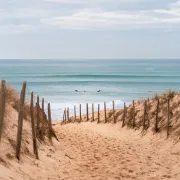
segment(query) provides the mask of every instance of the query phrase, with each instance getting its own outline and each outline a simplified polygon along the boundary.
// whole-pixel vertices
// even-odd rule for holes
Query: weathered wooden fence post
[[[31,120],[32,132],[33,146],[34,154],[36,155],[36,159],[39,159],[37,146],[36,135],[34,121],[34,110],[33,95],[33,91],[31,94],[31,101],[30,108],[31,116]]]
[[[112,102],[113,106],[113,119],[114,125],[116,123],[115,110],[115,106],[114,101]]]
[[[106,108],[106,102],[104,102],[104,111],[105,123],[107,123],[107,119]]]
[[[79,124],[82,120],[81,113],[81,103],[79,106],[79,119],[80,117]]]
[[[147,124],[147,128],[149,128],[150,124],[150,120],[148,115],[149,111],[149,105],[148,107],[149,103],[150,102],[146,102],[146,118]]]
[[[122,127],[124,127],[126,118],[126,103],[124,101],[124,107],[123,116]]]
[[[98,119],[97,123],[100,123],[100,104],[98,104]]]
[[[92,121],[94,121],[94,104],[92,104]]]
[[[20,160],[20,151],[21,147],[22,135],[23,119],[23,115],[24,105],[25,100],[26,86],[26,82],[24,82],[23,85],[20,98],[19,110],[18,119],[18,126],[17,139],[16,154],[17,159]]]
[[[170,116],[170,99],[168,97],[167,102],[167,114],[168,112],[167,117],[167,139],[169,136],[169,130]]]
[[[52,141],[52,131],[51,133],[52,129],[52,125],[51,116],[51,112],[50,103],[48,103],[48,120],[49,134],[49,139],[51,143]]]
[[[67,111],[65,107],[64,113],[65,119],[65,124],[67,120],[67,112],[65,111]]]
[[[70,121],[69,116],[69,106],[67,109],[67,117],[68,123]]]
[[[65,120],[64,115],[64,110],[63,112],[63,120],[61,124],[64,123],[64,118]]]
[[[133,127],[134,129],[136,125],[135,122],[135,104],[133,99]]]
[[[147,128],[146,127],[146,112],[147,104],[145,99],[144,105],[144,109],[143,122],[143,129]]]
[[[1,90],[0,105],[0,144],[1,142],[2,133],[3,129],[4,121],[5,110],[6,96],[6,84],[5,80],[2,80],[1,85]]]
[[[76,122],[76,105],[74,105],[74,122]]]
[[[158,130],[158,121],[159,107],[159,98],[157,101],[156,115],[155,128],[155,132],[158,132],[159,128]]]
[[[44,98],[42,98],[42,111],[44,114]],[[44,120],[44,115],[43,118]]]
[[[88,102],[86,105],[86,110],[87,122],[89,120],[89,116],[88,109]]]
[[[42,107],[41,111],[39,107],[39,109],[40,113],[39,111],[41,123],[42,125],[41,124],[40,135],[42,140],[44,140],[45,132],[45,121],[47,120],[46,115],[44,109],[44,98],[42,98]]]
[[[39,96],[37,96],[36,110],[37,116],[37,131],[38,135],[37,133],[38,137],[40,134],[40,113],[39,100]]]

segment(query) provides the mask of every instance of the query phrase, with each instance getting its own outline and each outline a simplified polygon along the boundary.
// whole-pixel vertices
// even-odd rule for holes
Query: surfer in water
[[[78,92],[78,90],[75,90],[75,92]]]
[[[96,91],[99,92],[100,92],[100,90]]]

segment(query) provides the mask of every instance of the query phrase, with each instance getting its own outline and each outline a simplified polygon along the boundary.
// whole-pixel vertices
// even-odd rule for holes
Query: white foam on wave
[[[51,103],[51,109],[52,119],[55,120],[62,120],[63,118],[63,113],[65,108],[69,108],[69,111],[70,117],[74,115],[74,106],[76,106],[76,114],[78,117],[79,113],[79,104],[81,104],[81,107],[82,115],[85,114],[86,114],[86,104],[85,102],[79,103],[64,102],[62,103]],[[124,102],[121,100],[115,100],[115,109],[118,109],[123,108]],[[100,110],[104,110],[104,102],[95,102],[94,105],[94,111],[97,111],[98,109],[98,104],[100,104]],[[107,111],[108,110],[112,109],[112,101],[108,102],[106,104]],[[92,112],[92,103],[88,103],[89,114],[90,113]],[[126,102],[126,104],[130,104],[130,102]]]

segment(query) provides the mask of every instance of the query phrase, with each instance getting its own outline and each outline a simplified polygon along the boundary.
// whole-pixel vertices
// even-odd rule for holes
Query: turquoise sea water
[[[112,107],[111,101],[115,100],[116,108],[122,107],[124,102],[130,103],[133,99],[135,100],[140,98],[151,97],[153,94],[162,92],[169,89],[180,90],[180,60],[114,60],[108,59],[110,60],[0,60],[0,78],[7,80],[8,83],[16,87],[20,91],[23,81],[27,81],[28,88],[27,93],[27,101],[30,96],[29,92],[34,91],[35,95],[40,95],[40,97],[44,97],[46,101],[51,103],[53,119],[61,119],[62,117],[63,110],[66,106],[70,108],[70,115],[73,115],[72,109],[76,104],[78,112],[78,104],[82,103],[83,112],[85,112],[85,103],[95,103],[95,108],[97,108],[97,104],[100,103],[103,110],[103,102],[107,102],[108,109]],[[74,91],[78,89],[78,93]],[[96,91],[100,90],[100,92]]]

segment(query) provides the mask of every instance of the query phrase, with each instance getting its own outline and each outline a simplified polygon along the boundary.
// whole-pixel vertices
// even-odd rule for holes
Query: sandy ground
[[[142,137],[140,131],[134,132],[133,130],[121,129],[120,124],[114,125],[110,124],[104,125],[102,124],[98,125],[95,123],[84,123],[80,125],[76,124],[71,124],[63,126],[59,129],[59,135],[61,138],[62,147],[70,158],[66,172],[70,179],[97,179],[101,180],[110,179],[136,179],[140,180],[151,179],[180,179],[180,158],[179,153],[180,147],[179,143],[164,139],[161,133],[161,137],[150,133]]]
[[[29,180],[35,179],[40,180],[62,180],[82,180],[93,179],[101,180],[130,179],[145,180],[151,179],[155,180],[166,179],[180,179],[180,144],[172,140],[166,140],[163,133],[156,135],[154,135],[150,132],[143,136],[140,131],[129,130],[125,128],[121,128],[119,122],[115,125],[111,124],[100,124],[87,122],[79,124],[74,123],[61,126],[59,123],[54,124],[54,129],[56,130],[59,142],[53,140],[53,146],[45,144],[39,144],[39,151],[40,161],[36,160],[32,154],[31,156],[23,154],[20,163],[14,158],[7,157],[0,159],[0,179],[4,180],[8,179]]]
[[[23,125],[21,153],[21,158],[19,162],[15,156],[16,146],[18,114],[17,110],[18,104],[14,98],[8,96],[10,101],[7,103],[5,117],[0,145],[0,180],[92,180],[116,180],[120,179],[155,180],[172,179],[176,180],[180,179],[180,123],[179,119],[180,115],[180,94],[169,90],[169,92],[153,98],[147,101],[146,111],[144,111],[144,100],[136,101],[134,109],[131,103],[125,110],[121,109],[115,111],[107,110],[107,119],[108,123],[104,125],[105,117],[104,111],[100,111],[100,123],[97,125],[97,112],[95,112],[95,122],[87,122],[87,116],[82,116],[82,121],[80,124],[77,116],[77,122],[73,123],[75,118],[71,117],[67,124],[61,126],[61,121],[53,121],[53,128],[57,135],[59,142],[53,139],[53,145],[49,142],[47,134],[44,141],[38,140],[39,160],[36,160],[33,151],[31,120],[28,114],[29,111],[28,106],[24,109],[28,116],[24,116]],[[158,133],[154,133],[156,118],[158,121]],[[149,126],[147,130],[142,133],[142,127],[145,116],[145,128]],[[167,98],[170,98],[169,116],[167,109]],[[133,115],[135,118],[135,129],[132,125]],[[169,139],[166,139],[167,135],[167,127],[169,127]],[[159,112],[157,109],[157,99],[159,99]],[[121,128],[123,118],[125,127]],[[114,117],[118,123],[113,124]],[[92,120],[92,115],[89,115],[89,121]]]

